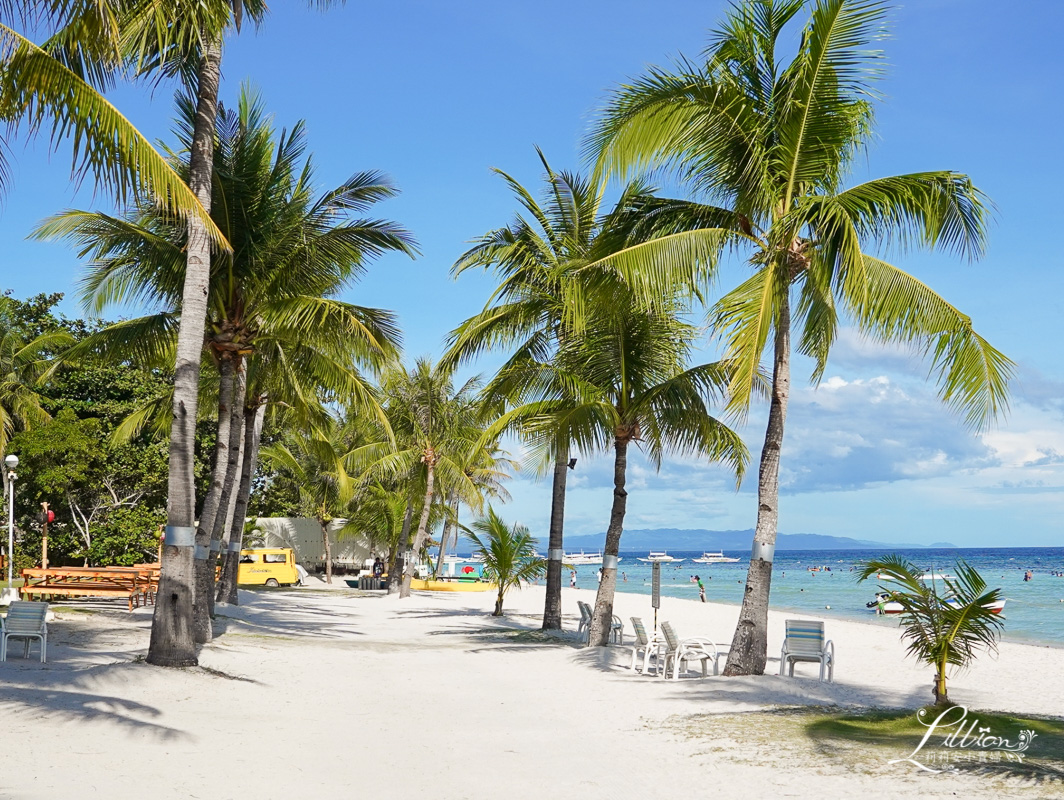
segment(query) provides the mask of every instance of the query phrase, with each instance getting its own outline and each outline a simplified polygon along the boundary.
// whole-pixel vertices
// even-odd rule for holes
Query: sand
[[[795,676],[663,680],[630,671],[630,647],[582,649],[576,641],[576,599],[594,602],[591,591],[563,589],[566,634],[549,637],[538,632],[544,589],[534,586],[508,596],[506,616],[492,619],[490,594],[417,593],[407,600],[316,585],[320,588],[241,593],[240,607],[219,606],[215,641],[202,649],[200,667],[173,671],[144,664],[152,609],[128,612],[93,602],[87,611],[59,610],[50,626],[49,663],[22,659],[20,645],[0,668],[0,704],[4,725],[0,796],[12,798],[288,798],[296,796],[480,798],[631,798],[652,796],[841,797],[864,791],[868,797],[1052,797],[1064,794],[1061,783],[1033,782],[1003,768],[988,774],[926,774],[907,764],[887,765],[880,755],[862,759],[859,747],[846,758],[819,751],[805,736],[744,712],[799,706],[916,707],[930,700],[931,672],[906,658],[895,627],[829,619],[826,628],[838,651],[834,684],[818,682],[816,664],[799,664]],[[1004,643],[997,658],[985,656],[950,683],[951,698],[971,708],[1064,717],[1064,649]],[[672,621],[681,635],[705,635],[725,645],[730,639],[738,607],[664,598],[659,619]],[[615,612],[625,620],[636,614],[650,625],[654,615],[647,596],[620,593]],[[785,615],[772,613],[768,672],[776,672]]]

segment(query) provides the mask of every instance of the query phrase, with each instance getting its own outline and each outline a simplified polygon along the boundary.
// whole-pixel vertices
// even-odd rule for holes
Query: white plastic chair
[[[789,676],[793,677],[795,662],[816,662],[820,664],[819,680],[824,681],[826,668],[829,682],[833,682],[834,646],[832,640],[825,641],[824,623],[819,621],[799,620],[785,620],[785,637],[781,653],[780,666],[780,675],[784,675],[784,668],[789,664]]]
[[[593,615],[593,609],[589,604],[582,601],[577,601],[578,607],[580,609],[581,619],[578,625],[578,633],[581,633],[585,642],[589,642],[590,638],[590,632]],[[618,616],[613,615],[609,638],[611,642],[623,644],[623,623]]]
[[[709,661],[713,661],[713,675],[719,675],[719,659],[721,654],[714,643],[707,638],[702,637],[680,638],[673,627],[669,622],[663,622],[661,628],[666,644],[663,664],[660,673],[663,678],[667,676],[670,662],[672,666],[672,678],[678,679],[681,664],[686,672],[688,661],[699,660],[703,679],[708,675],[707,667]]]
[[[642,673],[646,675],[649,665],[649,660],[652,653],[656,653],[656,644],[652,645],[647,635],[645,628],[641,619],[636,617],[630,617],[635,637],[635,641],[632,647],[632,658],[630,668],[635,671],[640,652],[643,654],[642,661]]]
[[[589,633],[592,613],[590,607],[587,603],[578,600],[577,603],[581,617],[578,624],[578,633],[586,640]]]
[[[19,638],[25,641],[24,657],[28,659],[31,639],[38,639],[40,643],[40,662],[46,662],[47,638],[46,616],[49,603],[32,601],[14,601],[9,605],[6,618],[0,621],[0,661],[6,661],[9,639]]]

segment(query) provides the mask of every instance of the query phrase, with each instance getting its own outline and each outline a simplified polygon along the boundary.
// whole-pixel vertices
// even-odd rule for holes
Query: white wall
[[[264,547],[290,547],[294,549],[297,561],[309,569],[324,562],[324,546],[321,529],[316,520],[305,518],[263,518],[259,517],[255,525],[265,533]],[[368,558],[371,566],[375,554],[370,549],[365,536],[359,534],[338,539],[336,532],[342,525],[343,521],[333,520],[329,536],[333,563],[362,567]]]

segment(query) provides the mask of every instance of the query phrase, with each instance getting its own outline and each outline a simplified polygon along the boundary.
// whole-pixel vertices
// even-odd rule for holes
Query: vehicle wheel
[[[271,578],[266,580],[265,585],[268,587],[274,588],[279,586],[279,582],[275,579]]]

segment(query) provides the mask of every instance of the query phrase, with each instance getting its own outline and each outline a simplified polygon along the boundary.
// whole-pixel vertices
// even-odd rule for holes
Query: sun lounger
[[[581,618],[578,624],[578,633],[582,634],[584,641],[588,642],[590,638],[590,630],[593,613],[593,609],[589,604],[582,601],[576,601],[581,614]],[[610,641],[623,645],[623,623],[618,616],[614,615],[612,620],[610,632]]]
[[[635,634],[635,642],[633,646],[631,669],[635,671],[639,653],[642,652],[642,673],[647,674],[650,664],[651,656],[655,660],[654,668],[656,672],[658,668],[659,652],[665,645],[664,640],[657,637],[656,631],[653,637],[648,637],[646,630],[641,618],[631,617],[631,620]]]
[[[719,660],[721,653],[713,642],[707,638],[700,637],[680,638],[673,627],[669,622],[663,622],[661,628],[666,644],[663,663],[659,674],[667,678],[670,662],[672,666],[672,677],[677,680],[682,665],[686,672],[688,662],[697,660],[701,666],[702,678],[707,677],[707,666],[709,661],[713,661],[713,675],[719,675]]]
[[[23,639],[25,644],[24,657],[28,658],[31,641],[36,638],[40,643],[40,662],[46,662],[47,631],[46,616],[49,603],[30,601],[14,601],[9,605],[6,618],[0,621],[0,661],[6,661],[9,639]]]

